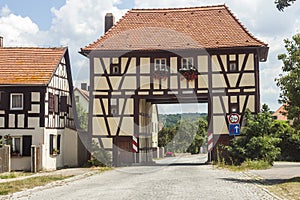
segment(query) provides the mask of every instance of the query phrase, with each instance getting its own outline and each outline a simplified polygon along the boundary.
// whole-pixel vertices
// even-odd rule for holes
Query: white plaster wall
[[[81,106],[85,111],[86,112],[90,111],[89,110],[89,101],[84,97],[82,95],[78,90],[74,90],[74,94],[75,98],[77,96],[79,96],[79,103]]]
[[[66,128],[64,131],[64,134],[62,134],[62,146],[63,162],[64,166],[73,167],[78,166],[78,137],[77,132],[71,129]]]
[[[26,157],[12,156],[11,159],[11,170],[14,171],[30,171],[31,169],[31,157]]]

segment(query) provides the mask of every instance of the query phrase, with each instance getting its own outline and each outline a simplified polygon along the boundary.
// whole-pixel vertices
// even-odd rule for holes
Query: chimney
[[[81,89],[83,90],[87,90],[87,83],[81,83]]]
[[[3,38],[4,37],[0,36],[0,48],[4,47],[3,46]]]
[[[115,19],[112,13],[107,13],[105,17],[105,34],[114,24]]]

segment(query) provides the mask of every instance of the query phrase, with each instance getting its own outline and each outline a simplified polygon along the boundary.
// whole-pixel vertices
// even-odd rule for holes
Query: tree
[[[233,164],[239,164],[243,163],[246,159],[255,160],[262,160],[271,164],[272,164],[280,153],[280,149],[278,146],[280,139],[272,136],[271,131],[273,120],[268,107],[264,104],[262,111],[256,115],[254,115],[249,111],[247,111],[245,116],[246,120],[246,127],[242,130],[242,134],[240,137],[236,137],[232,140],[230,145],[224,148],[228,151]]]
[[[280,77],[275,79],[276,82],[281,91],[279,99],[279,102],[284,104],[287,115],[289,120],[293,120],[293,127],[300,131],[300,34],[298,34],[294,36],[293,35],[292,40],[286,39],[284,41],[287,54],[282,54],[278,55],[278,59],[283,61],[282,71],[285,73],[278,76]]]
[[[85,131],[89,130],[88,129],[88,114],[80,104],[76,104],[76,109],[78,120],[78,121],[80,128],[84,130]]]
[[[181,118],[178,118],[177,123],[171,127],[164,127],[158,134],[158,147],[165,147],[167,151],[171,151],[179,153],[183,153],[187,152],[194,153],[199,153],[200,148],[205,140],[207,129],[207,121],[202,118],[196,120],[178,120]]]
[[[279,11],[284,11],[284,8],[291,6],[291,4],[295,2],[297,0],[275,0],[275,2],[276,6]]]
[[[290,126],[287,121],[276,120],[272,123],[271,130],[272,136],[275,138],[280,138],[281,140],[279,144],[280,150],[281,148],[281,153],[278,157],[279,160],[290,161],[300,161],[300,132],[295,131],[295,129]]]
[[[194,139],[192,143],[189,147],[187,151],[193,154],[196,154],[200,152],[200,149],[204,142],[207,136],[207,127],[208,125],[207,120],[202,119],[204,118],[200,118],[198,122],[195,122],[198,124],[198,128],[196,133],[194,137]]]

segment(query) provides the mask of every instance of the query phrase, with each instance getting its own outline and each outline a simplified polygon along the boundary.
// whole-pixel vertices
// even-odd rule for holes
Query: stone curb
[[[267,189],[265,187],[265,183],[263,178],[259,176],[258,176],[246,171],[247,172],[240,172],[251,179],[248,180],[257,186],[272,196],[276,199],[279,200],[283,200],[282,198],[271,192]]]

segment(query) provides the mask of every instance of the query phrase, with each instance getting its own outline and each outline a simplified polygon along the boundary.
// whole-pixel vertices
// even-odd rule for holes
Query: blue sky
[[[21,17],[26,17],[26,16],[30,17],[32,21],[39,25],[40,30],[45,30],[49,29],[51,25],[52,19],[54,16],[50,9],[53,8],[53,7],[57,9],[64,5],[65,5],[66,1],[64,0],[1,0],[0,3],[0,8],[4,6],[5,5],[7,5],[12,12],[16,14],[23,16]],[[128,9],[133,7],[134,5],[134,1],[132,0],[126,0],[117,5],[118,8],[123,9]]]
[[[260,64],[260,73],[261,103],[267,103],[273,111],[280,105],[276,102],[279,96],[279,90],[273,80],[281,74],[281,62],[277,60],[277,55],[285,52],[283,40],[291,37],[300,31],[300,1],[296,1],[294,5],[283,12],[279,12],[274,5],[274,0],[196,0],[153,0],[149,1],[141,0],[35,0],[0,0],[0,35],[4,37],[4,46],[40,46],[44,47],[57,46],[68,46],[71,59],[73,78],[75,85],[88,81],[88,59],[78,53],[81,48],[91,43],[103,35],[104,17],[107,12],[112,12],[118,21],[130,8],[155,8],[178,7],[188,7],[226,4],[233,13],[252,34],[261,40],[269,44],[270,48],[268,61]]]

